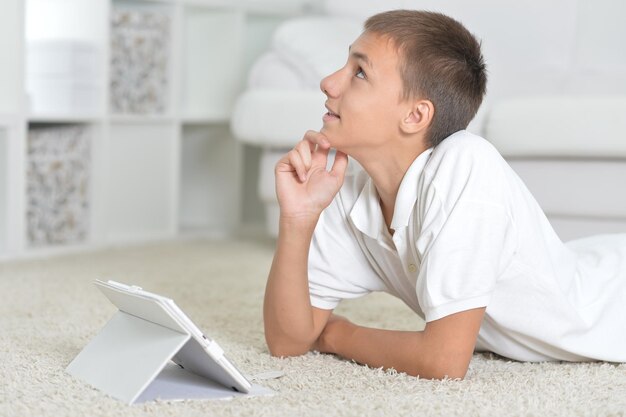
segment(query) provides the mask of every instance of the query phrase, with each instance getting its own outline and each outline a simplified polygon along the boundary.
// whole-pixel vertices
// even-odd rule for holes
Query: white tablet
[[[251,384],[226,356],[218,344],[203,334],[200,330],[171,299],[145,291],[141,287],[127,285],[113,281],[107,282],[96,280],[95,284],[111,302],[124,312],[181,333],[191,335],[190,339],[172,359],[177,364],[184,369],[197,375],[205,377],[242,393],[248,393],[251,388]]]

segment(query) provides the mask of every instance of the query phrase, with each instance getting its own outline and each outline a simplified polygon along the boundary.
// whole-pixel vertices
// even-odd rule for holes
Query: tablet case
[[[156,380],[169,362],[185,348],[186,357],[198,361],[202,361],[207,352],[194,346],[198,344],[187,331],[154,302],[137,298],[131,302],[115,290],[102,285],[98,285],[107,297],[120,309],[93,340],[87,345],[67,367],[69,373],[116,398],[130,404],[135,403],[139,398],[143,401],[154,399],[141,394],[152,384],[151,392],[155,397],[167,398],[166,393],[155,392],[155,387],[164,385]],[[231,389],[207,381],[207,397],[216,396],[216,391],[223,391],[219,397],[231,397],[238,394]],[[195,375],[189,375],[188,381],[202,384],[202,379]],[[266,394],[270,392],[264,392],[261,387],[255,387],[255,394]],[[166,372],[171,376],[172,370]]]

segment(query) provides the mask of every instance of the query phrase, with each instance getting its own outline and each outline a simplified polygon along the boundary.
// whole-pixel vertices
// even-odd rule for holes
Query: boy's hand
[[[330,203],[343,184],[348,158],[343,152],[337,151],[331,171],[326,170],[327,161],[330,148],[330,143],[324,135],[315,131],[307,131],[302,140],[278,162],[275,168],[276,190],[282,218],[317,218],[320,214]]]

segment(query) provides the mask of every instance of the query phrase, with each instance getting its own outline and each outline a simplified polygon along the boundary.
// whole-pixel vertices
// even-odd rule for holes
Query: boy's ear
[[[434,111],[435,111],[433,103],[429,100],[424,99],[413,103],[413,106],[409,109],[410,113],[403,119],[400,127],[403,132],[409,134],[414,134],[420,132],[425,132],[431,123],[434,116]]]

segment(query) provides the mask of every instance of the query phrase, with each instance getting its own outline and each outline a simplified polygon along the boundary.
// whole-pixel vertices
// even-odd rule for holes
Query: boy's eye
[[[365,74],[361,67],[358,67],[357,71],[355,75],[357,78],[366,79]]]

